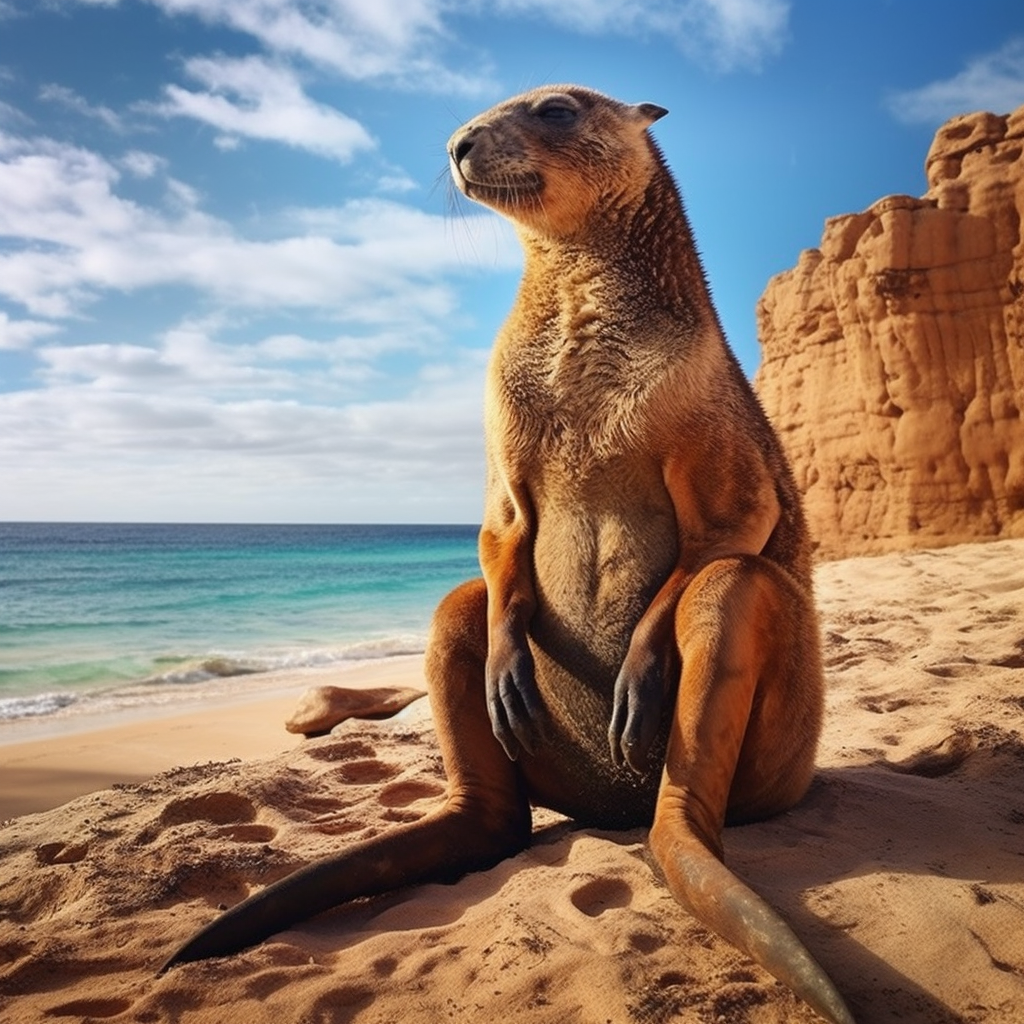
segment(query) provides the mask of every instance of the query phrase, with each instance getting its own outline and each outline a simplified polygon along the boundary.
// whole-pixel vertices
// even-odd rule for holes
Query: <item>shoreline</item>
[[[199,763],[271,756],[300,744],[304,738],[287,732],[283,724],[306,689],[321,685],[339,685],[360,689],[381,686],[408,686],[424,688],[422,655],[406,655],[348,666],[320,666],[269,672],[256,693],[243,691],[194,693],[194,699],[87,714],[55,716],[45,721],[20,720],[0,725],[0,821],[49,810],[77,797],[120,784],[136,784],[169,769]]]

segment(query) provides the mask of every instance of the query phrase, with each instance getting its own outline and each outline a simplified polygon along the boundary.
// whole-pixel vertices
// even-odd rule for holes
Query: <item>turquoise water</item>
[[[133,703],[162,700],[214,678],[237,680],[239,687],[272,669],[339,663],[422,651],[433,607],[452,586],[479,573],[475,526],[320,526],[0,523],[0,720],[69,713],[93,705],[116,706],[118,694],[131,694]]]

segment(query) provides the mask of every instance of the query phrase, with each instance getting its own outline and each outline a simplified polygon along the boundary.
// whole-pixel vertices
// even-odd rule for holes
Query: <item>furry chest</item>
[[[532,461],[539,457],[579,474],[600,471],[596,465],[647,447],[643,442],[650,377],[604,345],[592,351],[567,352],[567,345],[555,353],[533,352],[503,366],[493,401],[502,434],[514,452]]]

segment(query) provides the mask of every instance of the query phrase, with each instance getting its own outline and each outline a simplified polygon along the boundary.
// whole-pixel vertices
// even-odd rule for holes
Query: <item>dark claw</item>
[[[616,693],[608,735],[612,760],[615,767],[621,768],[625,762],[623,755],[623,749],[622,744],[628,711],[625,701],[620,700],[618,694],[618,681],[616,687]]]
[[[511,726],[504,706],[495,689],[493,696],[489,693],[487,705],[493,733],[500,743],[509,759],[513,761],[517,760],[520,752],[520,747]]]
[[[619,768],[626,764],[635,772],[642,773],[648,766],[649,754],[657,735],[660,722],[663,691],[661,674],[653,662],[642,673],[632,674],[625,664],[616,681],[612,715],[609,727],[609,741],[613,763]]]
[[[489,660],[487,668],[487,704],[494,734],[511,760],[516,760],[523,749],[531,755],[535,752],[538,740],[545,736],[546,712],[535,683],[533,657],[525,646],[516,649],[512,655],[505,659],[496,658]]]

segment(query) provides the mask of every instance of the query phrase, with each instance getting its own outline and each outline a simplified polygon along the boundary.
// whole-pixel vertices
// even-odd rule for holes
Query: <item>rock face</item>
[[[820,247],[803,252],[796,267],[773,278],[757,306],[763,359],[754,384],[792,460],[820,557],[831,558],[1000,537],[1024,537],[1024,185],[1024,109],[1009,115],[973,114],[954,119],[939,129],[925,162],[929,190],[923,198],[890,195],[863,212],[827,220]]]

